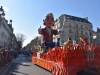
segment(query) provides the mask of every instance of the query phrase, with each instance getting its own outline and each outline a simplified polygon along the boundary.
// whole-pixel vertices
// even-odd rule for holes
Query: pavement
[[[0,68],[0,75],[1,75],[4,70],[10,65],[13,60],[13,58],[11,61],[1,67]]]
[[[18,58],[14,59],[13,61],[6,65],[2,71],[0,69],[0,75],[53,75],[53,74],[45,69],[43,69],[43,68],[33,64],[31,61],[32,56],[26,57],[28,56],[23,55],[19,55]],[[78,75],[100,75],[100,73],[90,72],[92,71],[86,70],[84,71],[82,71],[77,74]]]
[[[18,58],[14,59],[11,63],[6,69],[7,70],[4,70],[2,74],[0,74],[1,75],[54,75],[52,73],[38,66],[33,64],[31,61],[31,56],[29,57],[23,55],[19,55]]]

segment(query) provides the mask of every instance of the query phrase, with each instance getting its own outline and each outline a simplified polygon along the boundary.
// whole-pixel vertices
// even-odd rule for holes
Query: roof
[[[100,33],[100,28],[97,27],[97,33]]]
[[[87,20],[84,18],[73,16],[65,14],[62,14],[59,18],[63,16],[66,16],[66,19],[68,19],[81,22],[92,24],[92,23]]]

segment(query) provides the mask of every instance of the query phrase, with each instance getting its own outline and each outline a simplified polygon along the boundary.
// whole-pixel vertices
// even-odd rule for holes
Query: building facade
[[[55,25],[54,24],[53,29],[57,29],[57,30],[61,29],[64,31],[62,33],[53,37],[53,41],[55,41],[56,42],[58,37],[59,38],[60,38],[61,43],[62,45],[64,41],[65,42],[69,39],[67,38],[71,38],[71,39],[76,41],[76,43],[80,43],[80,38],[79,40],[80,36],[82,38],[87,38],[87,41],[91,44],[89,45],[93,45],[93,28],[92,23],[88,21],[88,17],[84,18],[82,18],[74,16],[64,14],[62,15],[57,19],[56,18]]]
[[[6,48],[10,47],[11,49],[12,45],[12,39],[14,35],[13,31],[14,31],[12,27],[12,20],[9,21],[9,22],[8,24],[8,20],[7,20],[3,17],[1,15],[3,14],[0,14],[0,49],[2,47],[8,47]],[[4,14],[4,11],[2,5],[0,9],[1,10],[2,8],[3,12]]]
[[[96,39],[96,45],[100,45],[100,28],[97,28],[96,35],[97,36]]]
[[[13,34],[13,29],[11,24],[8,24],[8,21],[4,18],[3,18],[0,24],[0,46],[3,47],[5,46],[9,46],[12,40]]]

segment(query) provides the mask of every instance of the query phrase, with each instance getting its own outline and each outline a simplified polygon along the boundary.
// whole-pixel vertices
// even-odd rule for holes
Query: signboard
[[[43,51],[39,51],[38,53],[37,51],[37,59],[40,59],[40,55],[42,52]]]
[[[94,51],[92,50],[87,50],[87,61],[95,60],[94,59]]]

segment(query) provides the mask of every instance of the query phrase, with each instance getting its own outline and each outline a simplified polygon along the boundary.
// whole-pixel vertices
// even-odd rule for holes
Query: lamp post
[[[98,36],[94,35],[93,36],[93,44],[95,47],[96,43],[96,37]]]

